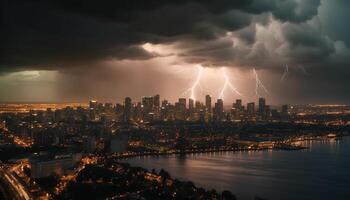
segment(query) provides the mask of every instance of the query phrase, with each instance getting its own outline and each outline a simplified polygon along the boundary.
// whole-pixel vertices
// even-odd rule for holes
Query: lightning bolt
[[[190,94],[190,98],[194,100],[195,101],[196,101],[195,92],[198,86],[201,90],[202,88],[201,89],[200,83],[201,79],[203,70],[203,67],[199,66],[197,66],[198,70],[198,72],[196,78],[191,87],[186,90],[182,95],[182,96],[188,94]]]
[[[269,94],[269,92],[268,91],[259,78],[258,74],[255,69],[254,67],[253,69],[253,73],[255,80],[256,83],[255,88],[255,93],[256,97],[259,97],[259,91],[258,91],[260,87],[266,94],[270,95]]]
[[[218,97],[218,99],[224,99],[224,95],[225,91],[227,88],[231,89],[232,92],[240,96],[243,96],[233,85],[231,82],[229,77],[226,72],[225,68],[222,68],[222,72],[225,80],[225,82],[222,88]]]
[[[287,64],[285,67],[285,70],[280,80],[283,81],[284,81],[286,77],[289,73],[289,68]]]
[[[311,74],[307,72],[304,66],[298,66],[298,68],[302,71],[304,75],[311,75]]]

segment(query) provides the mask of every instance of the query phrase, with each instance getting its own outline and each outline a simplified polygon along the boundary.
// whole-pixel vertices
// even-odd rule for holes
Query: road
[[[29,191],[13,173],[8,171],[5,167],[1,166],[0,169],[0,190],[3,194],[2,197],[6,199],[21,200],[31,200],[33,199]]]

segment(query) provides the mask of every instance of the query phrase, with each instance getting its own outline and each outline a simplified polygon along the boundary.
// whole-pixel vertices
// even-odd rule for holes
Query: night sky
[[[272,104],[293,103],[335,103],[350,104],[350,0],[101,0],[97,1],[71,0],[1,0],[0,8],[0,102],[69,102],[86,101],[92,98],[102,101],[120,102],[127,95],[138,101],[141,96],[153,95],[158,93],[164,98],[174,101],[179,97],[191,97],[185,91],[195,83],[201,67],[201,77],[195,90],[196,99],[204,100],[204,94],[211,94],[215,100],[219,95],[225,83],[223,68],[233,87],[244,96],[241,97],[229,87],[225,89],[224,100],[228,105],[236,98],[241,98],[246,102],[256,100],[256,81],[253,71],[254,67],[267,91],[258,86],[258,96],[265,96]]]

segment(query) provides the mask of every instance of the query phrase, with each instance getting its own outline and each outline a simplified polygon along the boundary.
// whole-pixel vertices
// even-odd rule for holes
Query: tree
[[[161,169],[159,173],[159,175],[164,179],[162,180],[171,179],[171,177],[169,173],[163,169]]]
[[[226,190],[222,192],[222,200],[236,200],[236,197],[229,191]]]

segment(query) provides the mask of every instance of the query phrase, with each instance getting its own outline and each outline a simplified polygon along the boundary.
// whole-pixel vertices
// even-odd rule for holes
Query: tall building
[[[254,115],[255,111],[255,103],[253,102],[249,103],[247,105],[247,111],[249,115]]]
[[[56,122],[60,122],[58,121],[62,120],[62,114],[61,110],[58,109],[54,111],[54,121]]]
[[[215,111],[214,113],[216,120],[220,121],[222,120],[224,116],[223,101],[222,99],[218,99],[216,103],[215,104],[214,111]]]
[[[162,103],[162,107],[166,107],[168,104],[169,103],[168,100],[163,100]]]
[[[179,98],[179,100],[178,101],[180,105],[185,107],[186,109],[186,98]]]
[[[168,120],[169,114],[169,102],[167,100],[163,100],[161,104],[160,115],[160,119],[163,120]]]
[[[241,115],[243,114],[244,108],[242,105],[242,100],[240,99],[236,99],[236,101],[232,104],[232,108],[231,112],[232,116],[233,117],[237,119],[240,119]]]
[[[288,115],[289,109],[289,105],[282,105],[281,114],[284,115]]]
[[[178,102],[175,105],[176,119],[181,120],[185,120],[186,112],[186,99],[184,98],[179,98]]]
[[[146,96],[148,97],[143,97],[142,100],[142,104],[144,113],[147,114],[153,111],[154,101],[154,97],[150,96]]]
[[[96,110],[98,106],[98,104],[96,100],[90,100],[89,103],[89,108],[92,109]]]
[[[266,102],[265,98],[261,98],[263,97],[259,98],[259,109],[258,107],[259,111],[259,113],[262,117],[263,116],[266,114],[265,108],[266,110]]]
[[[141,102],[137,102],[137,103],[133,110],[133,119],[137,121],[143,120],[142,119],[142,106]]]
[[[154,106],[157,108],[161,107],[160,106],[160,95],[158,94],[153,97],[154,99]]]
[[[196,112],[200,112],[198,111],[202,109],[202,105],[200,101],[196,101],[195,104],[195,108]]]
[[[189,111],[192,112],[193,112],[194,108],[194,100],[190,98],[189,101]]]
[[[132,108],[132,101],[130,97],[126,97],[124,101],[124,107],[123,118],[124,122],[129,122],[131,118]]]
[[[205,100],[205,105],[207,110],[210,111],[211,111],[211,103],[212,105],[211,100],[211,96],[210,95],[206,95]]]
[[[267,117],[267,118],[271,116],[271,107],[268,105],[266,105],[265,108],[264,112],[265,110],[265,115],[264,113],[265,117]]]
[[[122,105],[119,103],[118,102],[115,106],[115,110],[116,114],[120,115],[121,114],[122,114],[124,109],[123,105]]]
[[[233,107],[234,107],[236,110],[241,111],[243,106],[242,105],[242,100],[241,99],[237,99]]]

